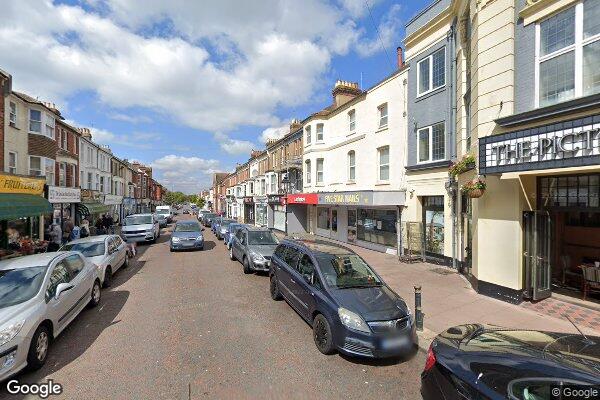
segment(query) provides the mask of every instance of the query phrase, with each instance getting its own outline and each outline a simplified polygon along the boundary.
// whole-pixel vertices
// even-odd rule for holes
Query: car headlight
[[[251,257],[254,262],[260,262],[265,261],[265,258],[260,254],[252,251],[250,254]]]
[[[5,326],[0,329],[0,347],[12,340],[19,332],[23,326],[26,320],[23,320],[18,322]]]
[[[201,235],[197,237],[196,240],[198,241],[202,241],[203,240],[203,236]]]
[[[370,333],[370,330],[368,326],[361,316],[342,307],[338,308],[338,314],[341,321],[343,325],[350,329],[351,329],[367,333]]]
[[[175,243],[180,242],[180,238],[178,237],[172,237],[172,241]]]

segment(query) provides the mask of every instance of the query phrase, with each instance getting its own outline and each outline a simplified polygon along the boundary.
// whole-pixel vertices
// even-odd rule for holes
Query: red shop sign
[[[300,194],[292,194],[287,196],[287,203],[290,204],[318,204],[318,194],[314,193],[304,193]]]

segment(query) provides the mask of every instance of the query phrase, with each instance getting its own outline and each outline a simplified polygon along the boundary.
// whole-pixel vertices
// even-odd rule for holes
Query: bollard
[[[423,320],[424,314],[422,313],[421,292],[421,286],[414,286],[415,296],[415,318],[416,328],[419,332],[423,330]]]

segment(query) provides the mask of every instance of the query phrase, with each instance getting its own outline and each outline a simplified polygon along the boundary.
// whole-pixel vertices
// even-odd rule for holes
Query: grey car
[[[26,256],[0,262],[0,382],[15,374],[24,368],[39,369],[45,364],[51,343],[87,305],[96,306],[100,301],[100,280],[97,266],[88,260],[79,252],[67,251]]]
[[[230,249],[230,259],[242,262],[244,273],[248,274],[254,271],[269,271],[271,257],[279,242],[275,235],[268,228],[262,228],[245,226],[237,230],[236,234],[234,235]]]
[[[128,242],[155,242],[160,236],[160,229],[158,220],[154,214],[147,213],[145,214],[136,214],[130,215],[124,218],[121,233],[122,237]]]
[[[202,232],[204,230],[199,223],[193,220],[187,220],[183,221],[180,221],[176,223],[171,236],[170,243],[170,251],[191,249],[193,250],[197,249],[202,250],[204,249],[204,238]]]

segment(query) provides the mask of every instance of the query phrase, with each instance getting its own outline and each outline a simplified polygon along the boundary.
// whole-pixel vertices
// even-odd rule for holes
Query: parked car
[[[187,221],[180,221],[176,223],[171,236],[170,243],[170,251],[172,252],[176,250],[189,249],[197,249],[204,250],[204,239],[202,233],[203,229],[198,222],[186,220]]]
[[[320,239],[285,239],[279,244],[271,260],[270,279],[270,293],[273,300],[284,298],[313,328],[315,345],[322,354],[331,354],[336,351],[351,356],[375,358],[398,357],[406,357],[413,353],[417,342],[416,330],[410,310],[405,301],[384,283],[382,278],[358,255],[348,248]]]
[[[160,236],[160,227],[157,218],[152,214],[149,213],[145,214],[136,214],[130,215],[124,218],[121,233],[125,240],[135,242],[155,242]]]
[[[254,271],[269,271],[271,257],[279,242],[275,235],[267,228],[244,226],[238,230],[233,239],[230,249],[230,260],[239,260],[243,265],[243,269],[244,273],[248,274]]]
[[[85,259],[80,253],[70,251],[38,254],[0,261],[0,382],[6,379],[27,367],[32,370],[41,368],[46,362],[49,350],[54,340],[76,317],[87,305],[96,306],[100,302],[101,286],[97,267],[90,261]]]
[[[246,225],[243,224],[235,222],[229,224],[224,235],[223,242],[227,247],[228,250],[230,247],[233,236],[239,228],[240,228]]]
[[[159,219],[159,223],[160,221],[160,217],[162,216],[166,219],[166,223],[171,223],[173,219],[173,211],[170,206],[166,205],[164,206],[157,206],[155,210],[155,213]]]
[[[205,227],[211,227],[213,219],[217,218],[218,217],[217,214],[213,213],[208,213],[203,216],[203,220],[202,221]]]
[[[222,219],[219,224],[219,227],[216,233],[217,239],[219,240],[223,240],[225,236],[225,235],[228,231],[228,228],[230,224],[236,223],[236,221],[232,219]]]
[[[204,215],[212,213],[208,210],[200,210],[197,215],[197,219],[202,223],[203,223]]]
[[[223,218],[222,216],[215,216],[211,221],[211,230],[216,236],[217,234],[217,232],[220,226],[220,224]]]
[[[157,218],[159,225],[160,228],[163,228],[168,226],[168,221],[165,215],[159,214],[158,213]]]
[[[127,246],[118,235],[102,235],[98,236],[92,236],[72,241],[64,245],[60,250],[63,251],[79,251],[90,261],[98,267],[98,274],[101,280],[103,287],[109,287],[111,283],[113,274],[122,267],[128,267],[129,261]]]
[[[421,376],[421,393],[424,400],[437,399],[457,400],[466,398],[498,400],[503,399],[536,400],[567,398],[553,395],[553,387],[575,386],[600,385],[600,337],[585,337],[579,333],[573,334],[489,327],[478,324],[469,324],[449,328],[434,339],[429,349],[424,370]]]

